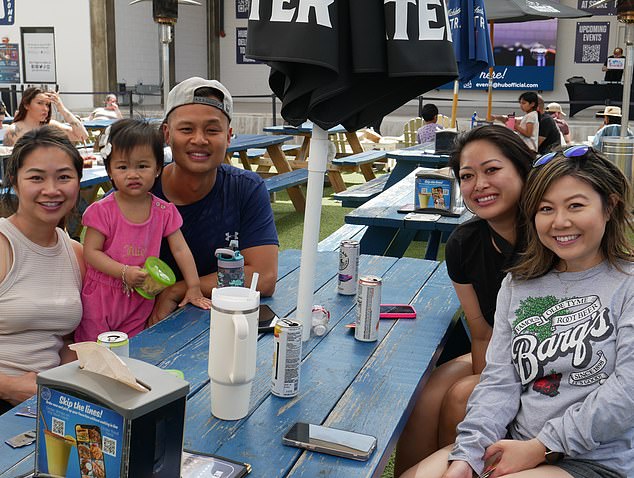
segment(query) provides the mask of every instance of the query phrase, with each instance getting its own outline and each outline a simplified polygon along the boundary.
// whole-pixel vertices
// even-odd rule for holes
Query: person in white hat
[[[236,240],[244,261],[246,286],[250,285],[252,273],[259,272],[258,289],[262,295],[270,295],[274,292],[277,275],[278,239],[268,193],[260,175],[222,163],[232,135],[230,124],[233,112],[233,102],[229,91],[218,81],[192,77],[175,86],[168,94],[163,129],[166,143],[171,147],[173,162],[165,167],[152,192],[157,196],[175,204],[183,219],[182,232],[194,257],[201,281],[201,288],[205,297],[210,297],[212,288],[217,287],[217,263],[214,253],[217,248],[228,247],[231,240]],[[153,312],[148,321],[148,326],[158,322],[174,310],[184,295],[185,285],[168,247],[161,247],[161,257],[174,269],[178,282],[165,290],[157,297]]]
[[[554,119],[565,140],[566,144],[570,144],[571,142],[570,128],[567,122],[563,118],[565,115],[560,104],[555,102],[547,104],[545,111],[547,113]]]
[[[602,151],[603,139],[604,137],[613,136],[621,136],[621,121],[622,117],[621,108],[617,106],[606,106],[602,112],[597,113],[597,116],[603,116],[604,118],[603,126],[595,134],[592,145],[597,150]],[[634,135],[628,127],[628,137],[634,136]]]

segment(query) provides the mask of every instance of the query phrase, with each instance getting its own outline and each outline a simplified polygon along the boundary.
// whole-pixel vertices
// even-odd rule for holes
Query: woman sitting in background
[[[27,132],[48,124],[62,130],[71,141],[84,141],[89,137],[80,120],[76,117],[64,106],[58,93],[50,91],[45,91],[38,88],[32,87],[24,90],[21,101],[12,123],[5,134],[3,142],[5,146],[13,146],[19,138]],[[51,119],[52,111],[52,104],[68,124],[62,123]]]

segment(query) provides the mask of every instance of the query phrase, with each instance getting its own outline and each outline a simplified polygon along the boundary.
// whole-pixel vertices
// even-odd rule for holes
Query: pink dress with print
[[[147,256],[159,256],[162,239],[177,231],[182,226],[182,219],[175,206],[152,195],[152,204],[148,220],[139,224],[129,222],[123,215],[116,202],[114,193],[91,205],[85,212],[82,219],[84,225],[95,229],[105,236],[103,252],[111,258],[123,264],[142,267]],[[81,295],[83,308],[83,315],[79,326],[75,332],[75,341],[95,341],[100,333],[107,331],[122,331],[132,337],[144,329],[146,321],[153,309],[154,301],[146,299],[133,291],[129,298],[123,291],[121,277],[114,278],[87,265],[87,271]]]

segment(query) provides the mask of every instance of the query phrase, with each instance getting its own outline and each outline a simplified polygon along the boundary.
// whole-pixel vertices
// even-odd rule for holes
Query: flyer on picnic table
[[[183,450],[182,457],[181,478],[238,478],[243,477],[251,472],[251,465],[239,462],[222,457],[187,450]]]

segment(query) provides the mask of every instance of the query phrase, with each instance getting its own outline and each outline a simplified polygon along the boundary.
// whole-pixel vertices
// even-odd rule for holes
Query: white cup
[[[212,299],[208,371],[211,382],[211,411],[215,417],[225,420],[235,420],[243,418],[248,414],[252,383],[255,376],[260,293],[244,287],[226,287],[212,289]]]

